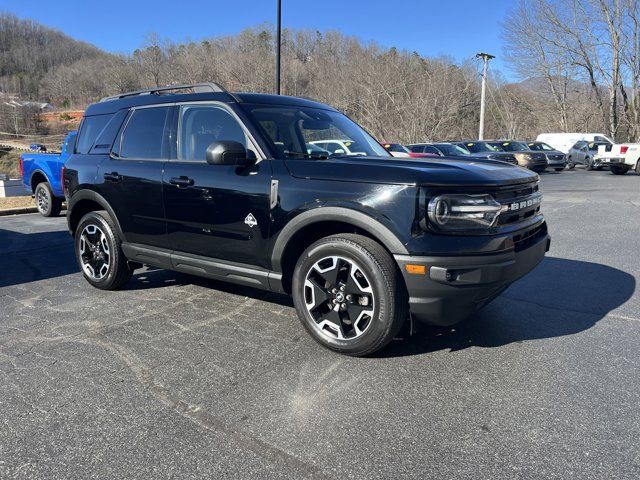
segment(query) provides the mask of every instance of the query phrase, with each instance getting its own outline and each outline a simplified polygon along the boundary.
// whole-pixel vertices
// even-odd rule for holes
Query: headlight
[[[445,194],[433,198],[429,201],[428,208],[428,217],[432,224],[438,229],[451,231],[460,230],[486,229],[494,226],[503,206],[489,195]]]

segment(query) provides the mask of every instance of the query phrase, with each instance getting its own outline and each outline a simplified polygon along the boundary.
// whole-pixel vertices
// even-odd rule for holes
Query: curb
[[[1,210],[0,211],[0,217],[5,216],[23,214],[38,213],[38,209],[34,206],[32,207],[23,207]],[[62,212],[66,212],[66,208],[63,207]]]
[[[34,205],[34,207],[23,207],[1,210],[0,211],[0,216],[5,216],[18,214],[31,213],[37,213],[37,209]]]

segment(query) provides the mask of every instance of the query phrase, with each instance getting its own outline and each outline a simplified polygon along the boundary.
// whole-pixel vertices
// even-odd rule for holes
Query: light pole
[[[483,70],[482,77],[481,96],[480,119],[478,139],[483,141],[484,133],[485,102],[486,88],[486,82],[488,63],[489,60],[495,58],[495,56],[485,53],[477,53],[476,58],[483,58]]]
[[[279,95],[281,94],[281,82],[280,78],[281,68],[281,0],[277,0],[277,33],[276,56],[276,94]]]

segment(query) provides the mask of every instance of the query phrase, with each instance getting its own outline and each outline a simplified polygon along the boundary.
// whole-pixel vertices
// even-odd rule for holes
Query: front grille
[[[530,247],[537,243],[540,239],[544,238],[547,234],[547,228],[546,223],[544,223],[536,227],[521,234],[516,235],[513,237],[514,249],[515,252],[519,252],[525,250]]]
[[[558,155],[548,155],[549,160],[560,161],[564,159],[564,155],[556,154]]]
[[[500,214],[497,222],[497,226],[505,226],[515,224],[533,216],[540,212],[540,203],[534,201],[540,197],[538,183],[532,183],[501,190],[492,194],[496,201],[509,208]]]

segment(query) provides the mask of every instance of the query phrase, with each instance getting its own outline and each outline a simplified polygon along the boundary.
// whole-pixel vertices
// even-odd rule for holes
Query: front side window
[[[167,159],[169,155],[168,143],[165,138],[165,130],[170,111],[170,107],[154,107],[152,108],[143,108],[134,110],[126,126],[122,136],[120,151],[120,157],[130,159]]]
[[[465,156],[470,155],[468,151],[456,145],[452,144],[437,144],[436,147],[438,150],[442,151],[444,155],[453,156]]]
[[[534,151],[550,151],[554,150],[554,148],[545,143],[539,142],[528,143],[529,150],[530,149]]]
[[[279,156],[290,158],[321,158],[360,155],[390,157],[389,153],[374,139],[359,126],[344,115],[334,111],[308,107],[279,105],[243,104],[242,107],[253,120],[260,126],[265,137]],[[323,153],[311,151],[307,148],[308,143],[327,151]]]
[[[235,141],[241,143],[245,148],[249,148],[248,139],[242,127],[233,115],[223,107],[212,105],[186,105],[181,107],[179,142],[179,160],[206,162],[206,150],[213,142],[224,141]]]

